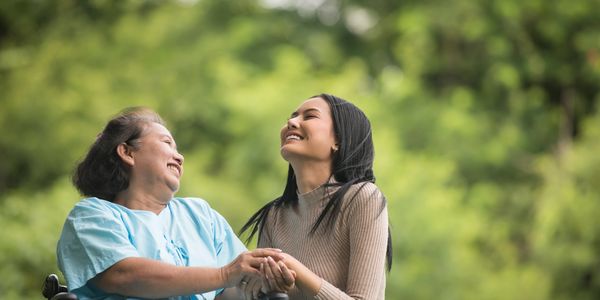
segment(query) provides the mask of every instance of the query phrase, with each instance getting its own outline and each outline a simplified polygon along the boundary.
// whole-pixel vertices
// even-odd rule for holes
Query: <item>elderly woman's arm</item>
[[[241,253],[233,262],[221,268],[195,267],[188,267],[176,266],[155,260],[137,257],[131,257],[121,260],[92,279],[93,284],[105,292],[136,297],[151,298],[157,298],[181,295],[199,294],[225,287],[232,287],[236,285],[245,277],[261,276],[259,269],[261,262],[266,262],[265,256],[280,257],[280,252],[274,249],[258,249],[254,251]]]

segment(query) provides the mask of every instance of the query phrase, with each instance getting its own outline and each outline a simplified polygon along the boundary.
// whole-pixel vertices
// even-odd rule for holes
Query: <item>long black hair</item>
[[[327,231],[336,221],[340,211],[343,198],[352,185],[362,183],[362,185],[352,198],[356,196],[364,184],[369,182],[376,183],[373,171],[374,149],[370,122],[364,113],[357,107],[344,99],[328,94],[321,94],[310,98],[322,98],[330,107],[332,116],[335,139],[338,143],[338,150],[333,154],[332,165],[332,175],[333,179],[326,183],[326,187],[340,186],[333,194],[324,209],[311,229],[310,234],[314,234],[324,223]],[[266,218],[272,208],[296,204],[298,200],[296,178],[293,169],[289,164],[287,182],[282,195],[264,206],[255,213],[241,229],[240,234],[250,229],[250,233],[245,243],[249,243],[257,232],[260,238]],[[388,236],[386,256],[388,271],[392,269],[392,247],[391,234],[388,227]],[[382,211],[387,204],[383,196]]]

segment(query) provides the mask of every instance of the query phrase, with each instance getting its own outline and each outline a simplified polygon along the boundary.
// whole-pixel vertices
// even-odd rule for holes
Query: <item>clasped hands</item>
[[[258,299],[260,294],[266,294],[270,292],[288,292],[294,285],[296,277],[296,272],[288,267],[285,262],[286,254],[282,253],[280,249],[266,248],[260,248],[252,251],[247,251],[239,255],[234,261],[222,268],[224,275],[229,286],[237,286],[244,295],[246,300]]]

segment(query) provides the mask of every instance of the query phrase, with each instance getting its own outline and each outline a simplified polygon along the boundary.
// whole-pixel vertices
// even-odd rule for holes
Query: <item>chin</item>
[[[178,182],[177,184],[169,185],[169,187],[171,190],[174,195],[177,191],[178,192],[180,186]]]
[[[281,157],[285,160],[289,162],[290,158],[294,156],[294,154],[288,150],[287,149],[281,148],[280,153]]]

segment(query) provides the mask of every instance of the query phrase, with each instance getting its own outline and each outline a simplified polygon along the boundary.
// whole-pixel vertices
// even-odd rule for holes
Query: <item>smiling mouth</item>
[[[170,169],[174,171],[179,177],[181,174],[181,169],[177,166],[173,164],[169,164],[168,167]]]
[[[300,135],[290,134],[292,135],[288,135],[285,139],[287,141],[298,140],[296,141],[302,140],[302,137],[298,136]]]

